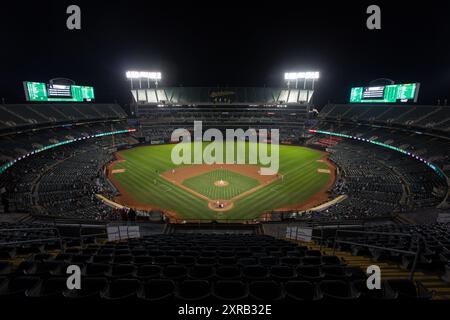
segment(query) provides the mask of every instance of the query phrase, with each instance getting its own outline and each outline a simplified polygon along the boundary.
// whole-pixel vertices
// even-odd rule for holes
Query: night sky
[[[348,102],[350,87],[364,85],[377,78],[387,77],[398,82],[422,82],[419,103],[426,104],[436,103],[437,99],[450,98],[450,6],[448,1],[427,1],[420,4],[416,1],[367,2],[363,1],[318,1],[272,2],[216,1],[201,2],[187,1],[88,1],[66,1],[24,1],[0,1],[0,95],[7,103],[24,102],[22,80],[45,82],[54,77],[65,77],[75,80],[78,84],[95,86],[97,102],[118,102],[124,104],[130,102],[129,85],[124,74],[127,69],[137,69],[161,71],[164,79],[161,85],[206,86],[282,86],[284,71],[318,70],[322,73],[313,102],[319,106],[329,102],[343,103]],[[82,12],[82,31],[71,31],[66,28],[66,7],[71,4],[79,4]],[[371,31],[366,28],[366,9],[369,4],[379,4],[382,12],[382,30]]]

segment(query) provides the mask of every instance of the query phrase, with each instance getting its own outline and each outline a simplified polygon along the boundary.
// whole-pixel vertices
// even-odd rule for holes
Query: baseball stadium
[[[118,5],[103,13],[124,23],[91,20],[97,7],[91,3],[82,30],[71,30],[55,31],[47,25],[35,27],[47,36],[47,46],[34,46],[41,55],[16,70],[11,62],[0,85],[0,193],[0,301],[6,304],[35,302],[88,303],[141,305],[162,308],[170,317],[208,311],[214,319],[214,305],[271,305],[275,314],[285,307],[293,311],[330,302],[343,306],[361,303],[426,306],[450,302],[450,108],[445,97],[450,83],[444,65],[434,66],[432,75],[421,69],[395,65],[386,55],[411,59],[404,51],[409,46],[422,51],[422,42],[403,42],[392,47],[394,36],[381,31],[376,36],[364,25],[362,31],[352,31],[320,18],[327,41],[314,42],[323,36],[305,20],[267,22],[259,27],[266,31],[257,49],[278,38],[263,28],[286,26],[286,37],[306,33],[303,42],[311,44],[311,49],[290,46],[273,48],[273,58],[247,56],[243,45],[236,51],[228,32],[216,25],[219,38],[196,37],[205,26],[194,23],[187,29],[184,13],[180,13],[181,22],[155,12],[157,23],[149,25],[147,16],[135,20],[121,15],[139,17],[149,11]],[[353,43],[360,44],[375,63],[361,63],[360,54],[353,52]],[[66,32],[70,34],[55,53],[52,39]],[[231,77],[230,66],[243,60],[242,70]],[[5,30],[12,35],[30,32],[19,26]],[[117,39],[104,37],[106,27],[113,26]],[[384,46],[376,55],[370,47],[374,42]],[[401,29],[389,15],[387,27]],[[71,63],[60,60],[63,54],[72,55]],[[336,52],[322,48],[323,43],[337,48]],[[225,21],[203,16],[212,24]],[[278,60],[289,58],[296,62],[281,64]],[[149,33],[157,45],[146,43]],[[325,50],[330,61],[319,60]],[[31,47],[16,53],[21,58]],[[243,307],[238,316],[252,311]],[[252,66],[256,77],[247,77]],[[228,56],[215,60],[223,50]],[[347,20],[354,26],[362,19]],[[84,43],[83,48],[73,47],[73,43]],[[87,40],[93,49],[87,54]],[[248,11],[241,18],[253,17]],[[344,37],[350,31],[351,41]]]

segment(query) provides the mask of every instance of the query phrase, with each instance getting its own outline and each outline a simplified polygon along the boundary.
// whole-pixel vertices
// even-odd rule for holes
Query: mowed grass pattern
[[[139,147],[119,152],[126,161],[117,163],[114,169],[123,169],[127,171],[113,175],[118,183],[124,188],[140,203],[167,209],[176,212],[179,217],[185,219],[252,219],[274,209],[299,204],[305,201],[323,188],[327,183],[330,175],[316,172],[318,168],[327,169],[327,164],[316,161],[323,157],[323,153],[318,151],[302,147],[284,145],[280,145],[280,165],[279,172],[284,175],[283,180],[276,181],[235,202],[232,209],[224,212],[218,213],[208,208],[208,202],[181,188],[177,187],[159,176],[162,172],[178,167],[171,162],[171,152],[174,145],[151,146]],[[248,151],[248,142],[245,147]]]
[[[255,179],[224,169],[219,169],[194,177],[188,179],[183,181],[183,185],[213,200],[227,200],[232,198],[261,184]],[[220,180],[228,182],[228,186],[217,186],[213,183]]]

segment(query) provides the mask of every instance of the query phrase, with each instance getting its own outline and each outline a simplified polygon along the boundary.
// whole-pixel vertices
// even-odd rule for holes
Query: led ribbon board
[[[27,101],[42,102],[89,102],[95,100],[94,88],[89,86],[69,85],[57,84],[48,84],[37,82],[31,82],[25,81],[24,84],[25,95]]]
[[[416,102],[417,100],[420,83],[412,83],[408,84],[402,84],[381,86],[363,87],[355,87],[351,89],[350,99],[350,103],[379,103]]]
[[[442,178],[446,179],[445,174],[435,165],[422,158],[421,157],[403,149],[383,143],[376,141],[358,137],[349,135],[331,132],[311,129],[307,132],[314,133],[318,133],[327,135],[334,136],[361,141],[370,143],[399,152],[416,159],[424,163],[429,167],[437,174]]]
[[[128,130],[123,130],[107,132],[78,138],[62,141],[58,143],[49,145],[35,150],[27,154],[17,158],[14,160],[0,167],[0,174],[2,174],[9,168],[19,161],[24,159],[30,156],[37,154],[41,152],[68,144],[89,139],[102,137],[106,136],[126,133],[135,132],[137,129],[126,129]]]

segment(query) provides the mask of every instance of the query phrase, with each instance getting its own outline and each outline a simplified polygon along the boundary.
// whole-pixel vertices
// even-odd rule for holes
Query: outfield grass
[[[268,211],[278,208],[300,204],[324,188],[328,181],[330,175],[316,172],[318,168],[327,169],[327,164],[316,161],[323,157],[323,153],[303,147],[280,145],[280,167],[279,172],[284,176],[283,180],[278,180],[235,202],[233,208],[227,211],[218,213],[208,208],[208,202],[198,197],[160,177],[159,173],[178,167],[171,162],[171,152],[174,145],[160,145],[140,147],[120,152],[122,158],[127,161],[117,163],[114,169],[125,169],[125,172],[114,175],[116,181],[131,194],[139,203],[151,205],[170,210],[176,212],[180,218],[189,219],[253,219]],[[248,142],[244,147],[248,150]]]
[[[246,191],[258,186],[260,183],[255,179],[227,170],[219,169],[187,179],[183,181],[183,185],[213,200],[217,199],[228,200]],[[229,183],[227,186],[215,186],[213,182],[223,180]]]

